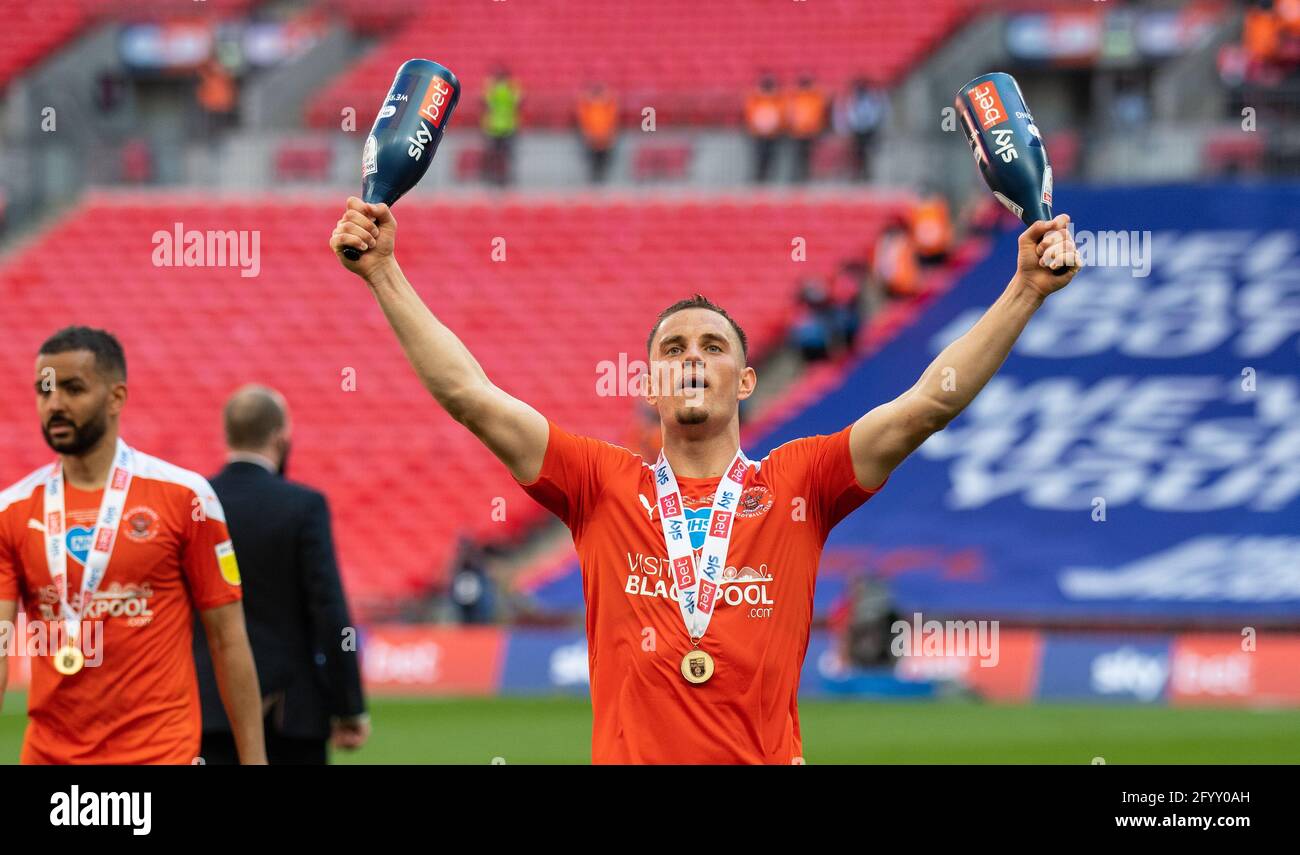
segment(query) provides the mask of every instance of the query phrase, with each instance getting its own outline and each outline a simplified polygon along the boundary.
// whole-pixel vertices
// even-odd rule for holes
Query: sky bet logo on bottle
[[[434,129],[439,128],[445,117],[452,90],[445,80],[435,76],[431,82],[419,113],[432,124]],[[433,139],[433,133],[422,119],[414,137],[408,137],[408,156],[420,161],[426,147]]]
[[[420,111],[432,124],[435,129],[440,127],[446,115],[446,108],[451,99],[452,88],[443,78],[435,76],[431,82],[424,99]]]
[[[1007,120],[1008,116],[995,85],[990,81],[971,88],[967,93],[973,103],[978,109],[982,127],[986,130]]]

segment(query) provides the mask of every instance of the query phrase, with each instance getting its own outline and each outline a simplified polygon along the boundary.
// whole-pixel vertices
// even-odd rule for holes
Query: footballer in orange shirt
[[[261,703],[256,672],[244,624],[238,568],[219,500],[203,477],[130,448],[119,437],[119,419],[127,398],[125,358],[119,343],[108,332],[71,326],[43,343],[36,363],[37,406],[45,439],[59,458],[0,493],[0,622],[12,627],[21,600],[27,625],[10,649],[32,655],[27,727],[20,759],[25,764],[188,764],[199,762],[201,714],[192,650],[192,622],[195,609],[203,621],[243,763],[265,763]],[[0,700],[7,678],[6,650],[0,650]]]
[[[605,441],[574,435],[495,386],[460,340],[433,316],[401,271],[394,255],[396,224],[389,208],[352,198],[329,241],[343,266],[367,282],[421,380],[445,410],[473,433],[504,463],[526,492],[561,518],[572,532],[583,575],[593,714],[593,763],[801,763],[804,755],[797,706],[799,676],[810,632],[815,577],[823,545],[832,527],[877,492],[904,458],[965,408],[1001,365],[1026,324],[1048,295],[1068,284],[1078,267],[1066,215],[1035,223],[1020,235],[1016,272],[999,299],[971,329],[944,350],[906,393],[869,411],[836,433],[791,440],[757,462],[745,457],[739,445],[739,403],[753,392],[756,382],[743,331],[722,308],[697,295],[668,307],[650,327],[648,403],[659,412],[664,450],[654,462]],[[342,254],[349,246],[362,251],[355,262]],[[1059,276],[1047,268],[1066,266]]]

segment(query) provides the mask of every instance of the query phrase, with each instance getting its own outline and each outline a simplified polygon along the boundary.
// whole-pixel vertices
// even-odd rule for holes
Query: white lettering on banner
[[[891,625],[892,638],[889,648],[896,658],[930,658],[965,657],[978,658],[981,668],[997,667],[999,660],[999,621],[923,620],[921,613],[913,613],[912,621],[898,620]]]
[[[1202,656],[1190,651],[1175,654],[1171,684],[1172,689],[1181,694],[1206,694],[1218,696],[1234,696],[1249,697],[1254,691],[1252,676],[1252,658],[1250,654],[1236,653]]]
[[[587,645],[585,641],[558,647],[552,652],[549,665],[550,680],[554,685],[563,686],[589,684],[589,661]]]
[[[442,677],[440,665],[442,651],[439,645],[431,639],[411,642],[390,641],[380,636],[374,636],[368,641],[361,663],[365,681],[377,683],[396,683],[420,685],[433,685]]]
[[[1091,668],[1091,680],[1093,689],[1101,694],[1131,694],[1143,701],[1152,701],[1159,697],[1168,677],[1169,667],[1167,657],[1159,655],[1147,655],[1132,647],[1126,646],[1112,652],[1101,654],[1093,660]]]
[[[1300,390],[1296,378],[1273,376],[1269,394],[1243,393],[1234,377],[1158,376],[1149,378],[1109,377],[1088,386],[1071,377],[1050,377],[1027,383],[1010,377],[994,377],[959,420],[921,445],[920,454],[932,460],[951,460],[948,505],[956,509],[978,508],[1003,497],[1017,496],[1029,507],[1051,510],[1085,510],[1099,494],[1113,507],[1134,503],[1157,511],[1198,512],[1238,507],[1265,512],[1280,511],[1300,497]]]
[[[1057,577],[1063,595],[1072,600],[1151,600],[1256,603],[1265,603],[1300,599],[1300,536],[1271,536],[1202,535],[1115,568],[1067,567]]]
[[[1053,295],[1029,323],[1013,349],[1016,355],[1062,360],[1111,352],[1144,359],[1174,359],[1208,353],[1228,345],[1236,356],[1255,358],[1271,355],[1291,342],[1294,350],[1300,351],[1300,256],[1296,251],[1296,238],[1290,231],[1265,234],[1252,241],[1242,233],[1201,232],[1182,235],[1159,233],[1153,238],[1151,279],[1136,279],[1127,268],[1083,266],[1074,287]],[[983,313],[983,308],[972,308],[960,314],[934,336],[930,348],[936,353],[970,328]],[[1260,256],[1272,263],[1260,264]],[[1188,259],[1205,262],[1190,265]]]

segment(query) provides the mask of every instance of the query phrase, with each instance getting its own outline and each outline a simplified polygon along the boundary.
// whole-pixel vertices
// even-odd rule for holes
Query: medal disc
[[[78,648],[71,645],[66,645],[57,652],[54,658],[54,667],[62,675],[73,675],[80,671],[84,664],[84,655]]]
[[[692,684],[701,684],[707,682],[713,675],[715,668],[714,660],[709,653],[699,649],[693,649],[685,654],[681,663],[681,670],[685,679]]]

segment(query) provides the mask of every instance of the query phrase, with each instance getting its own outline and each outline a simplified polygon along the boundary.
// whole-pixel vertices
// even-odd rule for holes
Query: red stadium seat
[[[611,4],[598,0],[572,0],[560,16],[545,4],[486,3],[479,0],[445,0],[436,4],[411,4],[395,33],[334,80],[309,104],[308,119],[316,126],[332,125],[345,105],[373,105],[376,109],[399,64],[415,56],[437,60],[455,71],[466,88],[458,110],[461,128],[477,124],[483,83],[492,68],[503,63],[524,88],[523,121],[526,125],[560,127],[569,123],[578,93],[593,79],[607,83],[623,102],[625,119],[639,122],[641,107],[654,106],[657,124],[738,124],[743,94],[765,70],[788,82],[807,72],[834,90],[868,70],[892,83],[979,4],[976,0],[921,0],[872,9],[858,0],[822,0],[812,5],[795,2],[766,2],[757,7],[743,0],[702,3],[691,0],[664,0],[651,4]],[[368,6],[363,13],[344,11],[359,24],[372,13]]]

